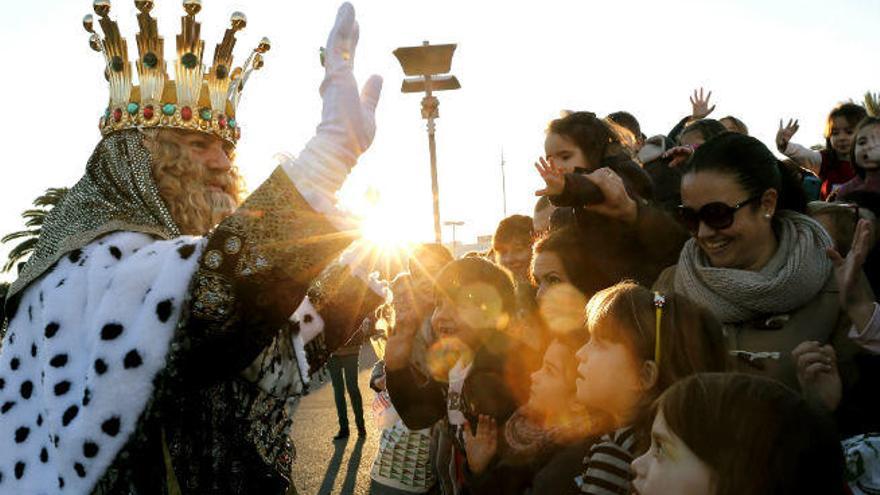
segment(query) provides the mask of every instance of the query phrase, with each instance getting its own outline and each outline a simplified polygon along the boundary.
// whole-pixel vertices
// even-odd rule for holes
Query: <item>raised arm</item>
[[[273,337],[301,302],[311,283],[355,239],[348,220],[335,209],[335,195],[359,157],[370,145],[375,131],[374,112],[381,88],[381,79],[373,76],[360,94],[351,71],[358,34],[353,7],[347,3],[341,6],[327,43],[324,78],[320,90],[323,101],[322,119],[315,134],[297,158],[287,157],[263,184],[253,192],[236,212],[222,222],[210,235],[193,282],[190,316],[194,337],[203,340],[226,369],[235,372],[247,365]]]

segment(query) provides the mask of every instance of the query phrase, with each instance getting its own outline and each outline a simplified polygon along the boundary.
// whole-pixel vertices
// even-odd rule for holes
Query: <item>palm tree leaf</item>
[[[55,206],[62,200],[69,190],[69,188],[64,187],[62,188],[48,188],[45,193],[37,198],[33,202],[34,206]]]
[[[869,90],[865,95],[864,104],[867,111],[869,115],[876,117],[880,117],[880,93],[876,93],[872,94]]]
[[[9,253],[7,261],[3,268],[3,272],[8,271],[18,263],[31,254],[36,246],[38,238],[30,238],[16,245]]]
[[[40,233],[40,229],[35,229],[31,230],[24,230],[10,233],[0,238],[0,243],[6,243],[11,241],[17,239],[28,237],[39,237]]]

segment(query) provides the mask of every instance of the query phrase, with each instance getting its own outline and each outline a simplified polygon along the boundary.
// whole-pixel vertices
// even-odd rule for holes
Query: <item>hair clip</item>
[[[655,292],[653,302],[655,309],[655,316],[656,320],[655,327],[655,340],[654,361],[659,366],[661,355],[661,329],[662,311],[666,303],[666,298],[658,292]]]

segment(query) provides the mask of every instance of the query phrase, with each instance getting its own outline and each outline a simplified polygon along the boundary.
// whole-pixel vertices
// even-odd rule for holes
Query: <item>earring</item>
[[[769,219],[772,217],[772,214],[768,212],[764,214],[764,218]]]

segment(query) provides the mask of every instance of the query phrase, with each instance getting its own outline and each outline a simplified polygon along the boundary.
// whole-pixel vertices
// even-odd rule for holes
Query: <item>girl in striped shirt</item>
[[[648,446],[650,426],[649,406],[664,390],[683,377],[702,371],[724,371],[728,367],[720,325],[711,314],[679,294],[659,294],[633,283],[625,282],[599,292],[591,299],[586,309],[586,326],[591,338],[577,353],[578,361],[577,398],[593,415],[596,420],[604,423],[606,434],[590,446],[583,463],[583,473],[574,480],[580,492],[598,495],[626,495],[631,493],[633,474],[629,464]]]

